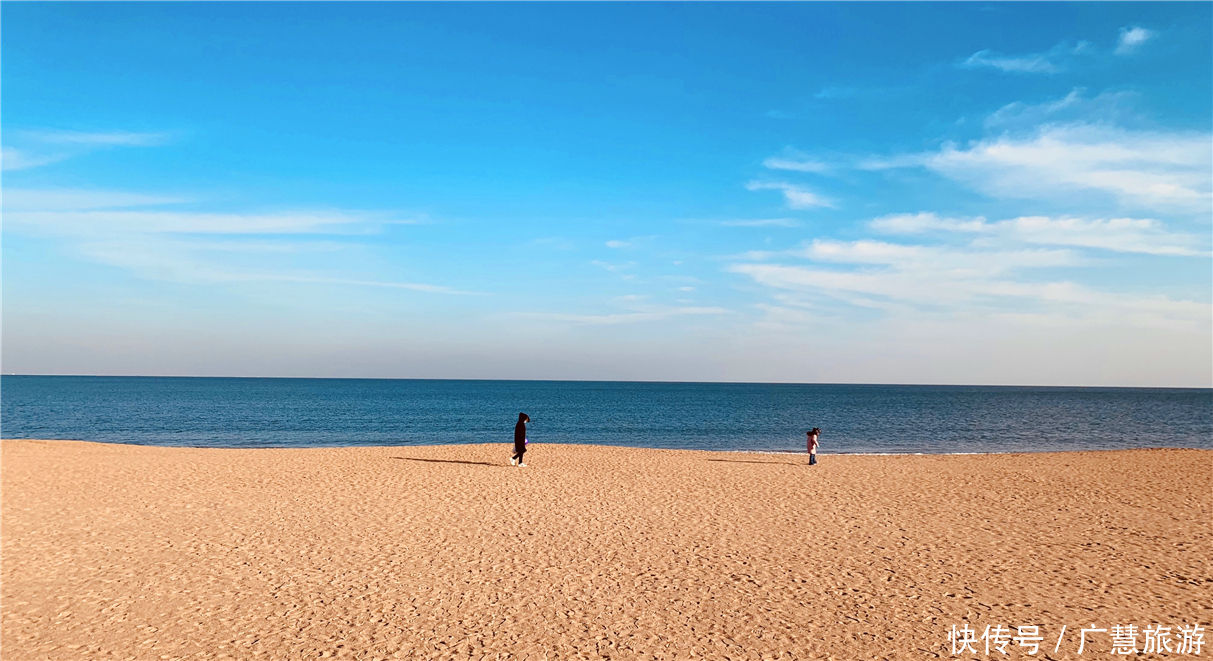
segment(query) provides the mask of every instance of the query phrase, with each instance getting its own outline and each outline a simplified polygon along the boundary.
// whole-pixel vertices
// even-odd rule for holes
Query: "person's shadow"
[[[775,461],[736,460],[722,459],[707,459],[707,461],[717,462],[736,463],[768,464],[778,464],[798,466],[808,464],[805,462]]]
[[[469,461],[459,460],[426,459],[422,458],[398,457],[392,457],[393,459],[433,463],[465,464],[472,465],[497,466],[499,465],[486,462]]]

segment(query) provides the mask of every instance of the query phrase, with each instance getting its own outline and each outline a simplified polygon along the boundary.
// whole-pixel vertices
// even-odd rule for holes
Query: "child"
[[[817,461],[818,437],[821,431],[819,427],[815,427],[807,432],[807,447],[810,458],[809,465],[816,465]]]
[[[514,450],[515,452],[510,461],[511,465],[516,465],[520,467],[527,467],[523,462],[523,456],[526,450],[527,439],[526,436],[526,423],[530,421],[528,415],[520,412],[518,421],[515,427],[514,436]]]

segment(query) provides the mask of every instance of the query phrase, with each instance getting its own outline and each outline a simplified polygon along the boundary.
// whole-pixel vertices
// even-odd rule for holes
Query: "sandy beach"
[[[1170,625],[1174,648],[1180,626],[1213,623],[1213,451],[1169,450],[954,456],[824,456],[816,467],[799,455],[720,453],[561,445],[533,445],[525,469],[508,466],[508,445],[256,450],[159,448],[63,441],[4,440],[2,444],[1,653],[5,660],[76,659],[300,659],[332,656],[359,659],[630,659],[1091,658],[1111,651],[1109,633],[1085,633],[1086,652],[1078,656],[1080,628]],[[1038,626],[1043,642],[1034,656],[1023,646],[953,656],[948,632],[967,623],[980,636],[986,626]]]

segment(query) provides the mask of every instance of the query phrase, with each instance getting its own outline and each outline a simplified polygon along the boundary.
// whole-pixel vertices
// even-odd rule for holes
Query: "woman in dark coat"
[[[511,458],[511,465],[516,465],[520,467],[527,467],[523,460],[523,456],[526,450],[527,437],[526,434],[526,423],[530,421],[529,416],[524,413],[520,413],[518,421],[515,427],[514,436],[514,454]]]

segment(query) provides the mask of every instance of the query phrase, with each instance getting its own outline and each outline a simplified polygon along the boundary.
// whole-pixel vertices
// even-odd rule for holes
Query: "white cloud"
[[[1093,249],[1164,256],[1209,256],[1208,239],[1170,232],[1157,220],[1128,218],[1095,219],[1028,216],[993,222],[981,217],[959,218],[927,213],[887,215],[868,223],[877,232],[917,237],[932,235],[949,243],[930,245],[897,243],[868,239],[849,241],[818,239],[788,251],[752,251],[738,257],[726,269],[772,290],[772,298],[782,304],[769,310],[767,323],[781,325],[833,315],[845,320],[847,308],[877,311],[894,319],[968,316],[976,319],[1011,314],[1052,323],[1070,318],[1098,319],[1115,318],[1118,325],[1206,334],[1213,310],[1204,302],[1101,290],[1078,282],[1053,279],[1056,270],[1093,264],[1086,255]],[[788,307],[812,310],[812,314],[791,311]],[[807,265],[788,260],[809,260]]]
[[[833,208],[834,204],[829,200],[804,187],[784,182],[765,182],[751,181],[746,186],[747,190],[753,191],[764,190],[779,190],[783,192],[787,206],[793,209],[806,209],[820,207]]]
[[[7,132],[6,137],[17,144],[3,146],[1,166],[5,171],[29,169],[56,163],[100,149],[115,147],[157,146],[167,144],[172,136],[166,133],[140,133],[119,131],[107,132],[91,132],[44,130],[20,130]]]
[[[1115,50],[1115,55],[1125,55],[1133,53],[1142,45],[1155,36],[1156,32],[1137,26],[1121,28],[1117,47]]]
[[[1119,252],[1177,256],[1207,256],[1207,251],[1199,249],[1198,239],[1194,236],[1168,232],[1160,222],[1150,219],[1115,218],[1111,219],[1052,218],[1039,216],[1014,218],[994,224],[997,229],[1029,243],[1073,246],[1102,249]]]
[[[146,207],[164,207],[192,202],[188,196],[152,195],[119,191],[79,189],[6,189],[2,198],[6,229],[27,233],[73,237],[102,237],[128,234],[289,235],[334,234],[365,234],[378,232],[384,224],[415,224],[426,220],[404,219],[382,213],[327,210],[265,213],[216,213],[170,209],[150,209]]]
[[[995,197],[1030,199],[1061,198],[1080,190],[1095,191],[1110,195],[1125,207],[1208,212],[1210,203],[1213,138],[1209,133],[1132,131],[1112,126],[1076,123],[1064,125],[1045,125],[1030,137],[1003,136],[976,141],[964,147],[948,143],[938,152],[861,162],[860,168],[871,169],[922,166]]]
[[[20,131],[19,136],[40,143],[59,145],[80,145],[97,147],[120,146],[156,146],[166,144],[170,139],[170,135],[162,132],[152,133],[142,133],[121,131],[101,132],[92,132],[42,130],[38,131]]]
[[[341,212],[308,212],[265,214],[230,214],[170,211],[104,210],[70,210],[66,211],[22,211],[5,213],[6,227],[34,233],[70,236],[90,236],[128,233],[227,234],[308,234],[367,233],[375,231],[375,216]]]
[[[790,255],[793,251],[766,251],[752,250],[736,255],[729,256],[730,258],[757,261],[763,261],[775,257]]]
[[[800,227],[799,223],[792,219],[786,218],[772,218],[770,219],[738,220],[721,221],[719,225],[733,227],[784,227],[789,228]]]
[[[22,211],[50,211],[85,210],[141,207],[178,204],[191,201],[186,197],[150,195],[117,191],[78,189],[4,189],[3,194],[3,208],[5,212]]]
[[[815,93],[813,99],[828,101],[843,99],[875,99],[886,98],[900,94],[910,89],[910,87],[898,86],[827,86]]]
[[[957,277],[965,277],[999,273],[1022,268],[1073,266],[1082,262],[1079,256],[1069,250],[1017,249],[1001,249],[914,245],[898,244],[868,239],[845,242],[826,239],[815,239],[799,248],[781,251],[751,251],[735,257],[743,260],[764,261],[784,257],[797,257],[823,262],[911,267],[923,271],[945,270]]]
[[[55,163],[66,159],[67,155],[53,155],[49,154],[35,155],[31,154],[26,151],[4,146],[0,151],[0,169],[11,171],[29,169]]]
[[[1026,289],[1013,283],[981,281],[965,278],[941,278],[933,274],[884,269],[852,271],[793,265],[771,264],[737,264],[729,267],[729,271],[749,276],[759,284],[778,289],[818,292],[844,300],[855,294],[873,297],[868,306],[876,307],[892,302],[907,303],[914,305],[955,307],[962,304],[973,306],[979,296],[1025,295]]]
[[[481,292],[463,291],[444,286],[420,283],[395,282],[322,277],[277,275],[270,275],[263,278],[271,281],[328,284],[373,287],[410,290],[428,293],[467,296],[485,295]]]
[[[817,239],[803,249],[792,253],[818,261],[852,264],[869,264],[891,266],[904,270],[913,270],[921,272],[946,272],[951,277],[974,277],[1003,273],[1013,270],[1028,268],[1071,266],[1079,262],[1077,256],[1068,250],[991,250],[957,249],[946,247],[896,244],[872,240],[862,240],[846,242]]]
[[[72,190],[17,189],[4,191],[4,232],[59,239],[90,261],[123,268],[150,279],[186,283],[288,282],[392,288],[439,294],[465,295],[474,293],[440,285],[346,277],[297,269],[293,260],[282,261],[276,269],[268,259],[276,255],[305,252],[338,252],[349,245],[319,239],[326,236],[352,236],[379,233],[384,225],[415,222],[387,214],[333,210],[268,213],[212,213],[171,209],[147,209],[189,202],[188,198],[99,190]],[[278,237],[272,242],[258,235]]]
[[[988,228],[988,224],[984,218],[980,217],[969,219],[942,217],[930,212],[921,212],[917,214],[893,214],[875,219],[869,223],[870,227],[881,232],[897,234],[917,234],[934,230],[941,230],[959,232],[985,232]]]
[[[1028,133],[1038,130],[1042,125],[1075,124],[1118,125],[1140,121],[1131,110],[1131,104],[1136,98],[1137,94],[1127,91],[1105,92],[1088,99],[1082,89],[1074,89],[1061,99],[1035,104],[1015,102],[1006,105],[993,113],[984,120],[983,125],[989,131]]]
[[[609,248],[621,250],[624,249],[632,249],[641,248],[650,245],[654,240],[658,238],[658,235],[645,235],[643,236],[634,236],[624,240],[619,239],[606,241],[605,246]]]
[[[638,264],[635,262],[630,262],[619,264],[610,263],[599,260],[593,260],[589,263],[593,265],[611,272],[620,272],[634,267]]]
[[[1043,216],[1027,216],[995,222],[990,222],[981,217],[964,219],[943,218],[931,213],[890,215],[873,220],[869,226],[880,232],[896,234],[919,234],[933,231],[982,235],[1021,243],[1093,248],[1119,252],[1171,256],[1208,256],[1207,249],[1196,236],[1168,231],[1162,223],[1153,219],[1114,218],[1110,219],[1089,219],[1069,217],[1052,218]]]
[[[155,235],[131,235],[112,240],[85,241],[75,247],[92,261],[129,270],[147,279],[189,284],[231,284],[261,282],[272,283],[320,284],[398,289],[445,295],[482,295],[478,292],[464,291],[445,286],[424,283],[398,282],[329,276],[295,270],[276,270],[262,266],[246,266],[227,262],[205,254],[212,251],[261,253],[256,261],[262,261],[266,253],[308,250],[334,250],[333,245],[293,244],[265,244],[248,242],[202,243]]]
[[[795,250],[749,256],[756,259],[779,257],[798,257],[824,264],[842,265],[846,268],[779,264],[732,264],[726,270],[749,276],[758,283],[779,290],[816,293],[854,306],[891,310],[907,306],[948,307],[989,305],[991,297],[1032,296],[1032,290],[1010,278],[1014,273],[1028,269],[1073,266],[1080,262],[1079,256],[1068,250],[978,250],[937,246],[907,245],[868,240],[846,242],[819,239]]]
[[[1207,328],[1211,311],[1206,303],[1172,299],[1165,296],[1142,296],[1103,292],[1072,282],[1034,282],[1014,279],[1013,272],[1027,266],[1011,254],[986,254],[992,263],[984,266],[975,263],[976,254],[907,250],[874,251],[869,247],[838,244],[834,261],[861,265],[857,270],[781,264],[732,264],[727,270],[747,276],[757,283],[781,291],[821,295],[852,305],[899,313],[909,309],[948,315],[963,311],[968,315],[1026,313],[1041,310],[1052,316],[1114,314],[1139,326],[1193,329]],[[1047,251],[1032,266],[1045,266],[1058,258]]]
[[[763,162],[764,167],[769,169],[819,173],[827,172],[830,168],[827,164],[814,159],[803,153],[790,148],[784,150],[783,154],[767,158]]]
[[[1003,55],[990,50],[978,51],[958,65],[963,68],[975,68],[988,67],[1011,73],[1040,73],[1051,74],[1060,72],[1066,69],[1072,56],[1088,52],[1090,48],[1086,42],[1079,42],[1075,47],[1063,42],[1046,52],[1020,55]]]
[[[587,315],[552,313],[520,313],[513,316],[542,321],[562,322],[586,325],[610,325],[667,320],[675,317],[731,314],[730,310],[718,307],[677,307],[675,308],[655,308],[642,311],[595,315]]]
[[[962,66],[971,68],[978,67],[990,67],[999,69],[1006,72],[1025,73],[1056,73],[1060,69],[1044,54],[1035,54],[1020,56],[1004,56],[996,54],[989,50],[982,50],[974,54],[962,63]]]
[[[980,327],[1005,318],[1020,326],[1056,327],[1101,324],[1150,333],[1157,331],[1207,337],[1213,311],[1206,301],[1133,293],[1058,275],[1058,271],[1108,263],[1105,251],[1152,256],[1209,258],[1210,237],[1171,230],[1160,218],[1191,228],[1194,218],[1206,223],[1213,200],[1213,137],[1208,132],[1141,129],[1150,123],[1132,112],[1133,93],[1118,92],[1089,97],[1077,88],[1063,98],[1038,104],[1012,103],[985,119],[986,137],[962,145],[946,144],[934,151],[849,161],[858,169],[925,168],[994,199],[1028,199],[1039,212],[996,220],[925,213],[884,216],[867,224],[872,231],[906,237],[907,243],[868,239],[845,241],[820,238],[793,249],[753,251],[732,257],[727,269],[766,289],[777,305],[766,305],[767,323],[777,326],[816,324],[827,318],[851,325],[877,314],[893,325],[912,319],[933,324]],[[1085,45],[1004,61],[982,52],[968,66],[998,66],[1007,71],[1061,71]],[[750,190],[785,189],[794,183],[750,182]],[[812,160],[789,150],[777,157],[792,162]]]
[[[336,241],[313,240],[301,241],[278,237],[270,239],[243,237],[228,239],[220,238],[214,240],[189,236],[188,240],[180,240],[181,245],[193,251],[202,252],[234,253],[287,254],[314,253],[332,253],[349,249],[352,244]]]
[[[964,144],[946,144],[934,151],[848,161],[859,169],[923,168],[993,198],[1030,200],[1029,214],[995,220],[930,213],[888,215],[867,223],[870,230],[906,238],[906,242],[870,239],[843,241],[822,238],[790,250],[752,251],[733,257],[726,269],[767,290],[773,305],[758,304],[766,316],[755,327],[803,335],[805,326],[865,328],[875,319],[886,329],[909,323],[931,325],[962,336],[965,329],[1014,327],[1039,334],[1042,328],[1099,328],[1100,332],[1145,338],[1208,338],[1213,308],[1193,294],[1154,295],[1118,290],[1117,286],[1085,279],[1075,268],[1107,264],[1111,253],[1208,259],[1211,239],[1191,228],[1193,219],[1205,228],[1213,200],[1213,137],[1208,132],[1146,129],[1152,122],[1133,113],[1134,93],[1112,92],[1090,97],[1077,88],[1062,98],[1035,104],[1008,104],[985,119],[986,137]],[[987,52],[968,64],[1028,72],[1059,71],[1072,64],[1075,48],[1058,48],[1048,53],[999,63]],[[778,189],[795,184],[750,182],[751,190]],[[772,158],[812,161],[800,153]],[[1191,234],[1171,229],[1163,220],[1187,229]]]

